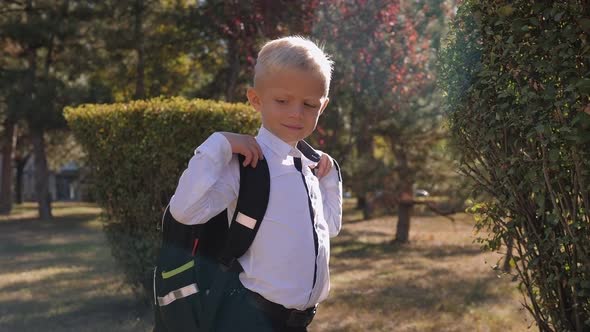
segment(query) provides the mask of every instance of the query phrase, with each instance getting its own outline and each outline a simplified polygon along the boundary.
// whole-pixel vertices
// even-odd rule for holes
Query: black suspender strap
[[[307,194],[307,198],[310,215],[310,219],[311,223],[314,242],[315,257],[314,262],[314,275],[312,285],[312,292],[315,287],[317,276],[317,260],[319,244],[318,236],[315,224],[315,218],[316,212],[315,212],[311,201],[309,189],[306,182],[305,177],[302,171],[302,163],[301,158],[297,157],[293,158],[295,167],[301,174],[302,180]],[[310,297],[312,295],[310,292]]]

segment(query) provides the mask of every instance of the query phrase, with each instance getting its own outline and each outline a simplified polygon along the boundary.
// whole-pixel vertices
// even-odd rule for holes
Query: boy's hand
[[[326,154],[322,154],[320,160],[316,166],[316,176],[320,179],[329,173],[333,166],[333,161],[331,157],[330,157]]]
[[[237,153],[243,155],[245,158],[243,166],[251,165],[254,169],[256,167],[258,160],[263,160],[263,154],[261,149],[259,145],[254,137],[249,135],[245,135],[227,132],[221,132],[229,142],[231,147],[232,153]]]

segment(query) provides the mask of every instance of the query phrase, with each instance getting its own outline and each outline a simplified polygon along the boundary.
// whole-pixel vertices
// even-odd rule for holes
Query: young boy
[[[175,193],[170,202],[170,211],[175,219],[185,224],[203,223],[227,208],[229,217],[234,215],[239,189],[239,168],[237,154],[245,155],[244,166],[256,167],[257,161],[266,158],[270,174],[270,197],[265,216],[250,249],[238,260],[244,270],[239,276],[239,284],[227,294],[223,300],[214,329],[220,331],[305,331],[314,314],[317,304],[328,297],[329,286],[329,238],[337,235],[341,227],[342,205],[342,185],[338,167],[327,154],[317,151],[321,156],[319,163],[308,160],[296,146],[314,131],[319,117],[327,106],[332,63],[318,46],[305,38],[295,36],[282,38],[268,42],[258,54],[253,87],[247,90],[249,103],[262,115],[262,125],[256,138],[232,133],[215,133],[199,146],[182,175]]]

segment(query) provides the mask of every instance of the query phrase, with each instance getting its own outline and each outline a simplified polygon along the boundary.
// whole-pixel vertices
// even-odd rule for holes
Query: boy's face
[[[293,69],[282,69],[267,74],[258,81],[256,87],[248,89],[247,95],[250,103],[262,116],[262,123],[265,128],[287,143],[293,146],[299,141],[310,135],[315,129],[319,116],[327,105],[329,100],[324,94],[324,83],[317,75],[310,72]]]

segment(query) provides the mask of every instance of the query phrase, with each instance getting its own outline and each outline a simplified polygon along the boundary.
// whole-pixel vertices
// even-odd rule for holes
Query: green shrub
[[[514,255],[510,262],[520,280],[520,288],[527,296],[524,305],[531,313],[541,331],[590,331],[590,68],[590,8],[587,1],[486,1],[466,0],[460,6],[446,46],[441,55],[441,74],[447,94],[447,106],[454,142],[463,154],[462,170],[478,182],[480,189],[489,193],[494,199],[474,205],[472,211],[478,216],[478,226],[481,231],[488,231],[489,235],[483,242],[489,249],[498,250],[501,244],[514,246]]]
[[[161,241],[158,229],[163,211],[173,193],[180,177],[196,147],[215,131],[228,131],[255,134],[260,124],[259,118],[255,111],[245,104],[234,104],[205,100],[187,100],[180,98],[167,99],[155,99],[106,105],[87,105],[66,109],[65,116],[77,139],[86,151],[92,179],[92,185],[97,201],[105,210],[104,226],[113,255],[125,272],[128,282],[150,293],[152,285],[151,279],[156,253]]]

